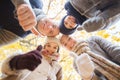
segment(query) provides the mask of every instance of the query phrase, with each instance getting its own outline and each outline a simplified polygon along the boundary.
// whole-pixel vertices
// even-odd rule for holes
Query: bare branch
[[[63,8],[52,18],[50,19],[54,19],[65,9]]]
[[[48,6],[46,14],[47,16],[50,9],[50,6],[53,0],[49,0]]]

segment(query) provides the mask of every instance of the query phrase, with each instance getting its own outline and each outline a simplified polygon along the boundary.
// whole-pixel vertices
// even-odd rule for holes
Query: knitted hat
[[[66,17],[65,15],[61,21],[60,26],[59,24],[60,32],[66,35],[69,35],[73,33],[74,31],[75,33],[76,27],[72,29],[67,29],[64,24],[64,22],[65,18],[69,15],[66,15]]]
[[[47,43],[49,43],[54,42],[58,44],[58,46],[60,46],[60,42],[59,39],[58,39],[55,37],[46,37],[45,45]]]

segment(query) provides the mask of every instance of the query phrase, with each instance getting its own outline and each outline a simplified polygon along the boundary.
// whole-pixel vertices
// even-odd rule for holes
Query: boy
[[[15,79],[13,80],[23,80],[21,79],[28,80],[38,80],[39,77],[39,80],[61,80],[62,78],[62,71],[61,73],[62,69],[60,65],[59,65],[57,61],[59,57],[59,53],[58,55],[59,49],[59,43],[57,39],[52,37],[49,37],[44,45],[43,49],[41,46],[38,46],[37,50],[32,50],[34,51],[29,52],[26,54],[18,55],[19,59],[18,61],[16,60],[15,62],[17,63],[11,63],[14,61],[13,58],[16,58],[16,56],[14,57],[10,60],[8,60],[6,64],[6,62],[4,63],[3,64],[2,68],[2,72],[8,75],[17,75],[19,76]],[[29,74],[27,78],[26,75],[27,74],[24,74],[25,73],[23,70],[26,69],[31,70],[29,71],[27,71],[28,74],[28,72],[32,71],[34,72],[30,73],[30,76]],[[18,74],[15,72],[19,72],[20,73],[20,71],[23,71],[23,72],[23,74],[22,74]],[[8,66],[9,63],[12,67],[12,68]],[[32,57],[34,57],[32,58],[37,60],[33,60],[31,59]],[[8,71],[6,67],[9,67],[9,69]],[[36,56],[35,57],[32,55],[36,54]],[[19,64],[19,69],[18,67],[17,69],[18,65],[15,64]],[[35,65],[33,64],[38,63],[37,65]],[[27,65],[23,67],[22,65]],[[26,57],[23,56],[26,55]],[[38,65],[39,63],[41,65]],[[40,55],[40,59],[39,57]]]
[[[62,35],[61,39],[60,40],[61,44],[67,48],[68,50],[73,52],[79,57],[82,55],[80,54],[88,53],[89,55],[90,56],[94,57],[92,56],[94,55],[89,54],[90,51],[92,51],[92,53],[97,54],[105,58],[106,59],[108,60],[106,61],[111,61],[119,65],[120,65],[120,55],[119,57],[120,51],[120,47],[113,44],[109,42],[102,38],[95,36],[90,37],[90,38],[85,41],[82,40],[78,42],[72,38],[67,35]],[[89,61],[91,60],[87,59],[87,55],[84,59],[83,57],[83,62],[82,60],[78,60],[78,62],[76,63],[82,63],[82,62],[87,65],[88,67],[87,63],[91,62]],[[88,69],[89,70],[88,68],[91,67],[91,68],[89,68],[93,70],[93,66],[92,68],[91,66],[93,65],[88,65],[90,66],[86,69],[85,68],[87,67],[83,67],[83,69],[87,72],[85,73],[90,72],[86,70]],[[97,80],[93,77],[90,78],[91,73],[93,72],[91,71],[88,76],[85,77],[90,77],[89,78],[89,80],[92,78],[95,80]],[[86,63],[84,60],[85,59],[88,61]],[[109,78],[108,80],[110,79],[110,77],[107,76],[107,78]],[[82,74],[82,75],[86,76],[84,75],[86,74]],[[74,58],[75,60],[77,59],[75,58]],[[112,78],[112,79],[116,79],[114,78]],[[83,66],[78,66],[81,67]],[[103,62],[105,62],[104,60]],[[75,64],[77,65],[79,64]],[[120,73],[119,71],[118,73]],[[98,70],[98,67],[97,68]],[[114,70],[115,72],[115,69]],[[84,77],[83,78],[84,80]],[[98,80],[100,79],[97,79]]]

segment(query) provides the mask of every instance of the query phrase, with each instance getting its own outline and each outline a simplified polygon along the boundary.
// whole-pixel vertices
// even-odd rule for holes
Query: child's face
[[[57,52],[58,48],[58,44],[54,42],[49,42],[51,43],[46,43],[44,48],[47,52],[47,54],[51,55]]]
[[[67,48],[68,50],[72,50],[72,49],[76,43],[76,41],[70,37],[66,35],[62,35],[61,39],[60,40],[61,44]]]
[[[76,22],[74,17],[72,16],[67,16],[64,21],[64,24],[66,28],[71,29],[75,28]]]

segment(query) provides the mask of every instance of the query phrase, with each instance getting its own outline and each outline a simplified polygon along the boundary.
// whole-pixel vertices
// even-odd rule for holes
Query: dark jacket
[[[24,31],[20,25],[16,17],[15,8],[16,7],[12,4],[11,0],[0,0],[0,12],[1,10],[0,15],[0,28],[7,30],[19,36],[20,37],[24,37],[30,33],[30,31]]]
[[[71,4],[69,1],[67,3],[66,1],[65,8],[67,12],[67,15],[71,15],[75,17],[76,19],[77,24],[81,24],[80,25],[85,21],[87,20],[87,17],[83,16],[85,15],[82,15],[76,10],[75,9]]]

